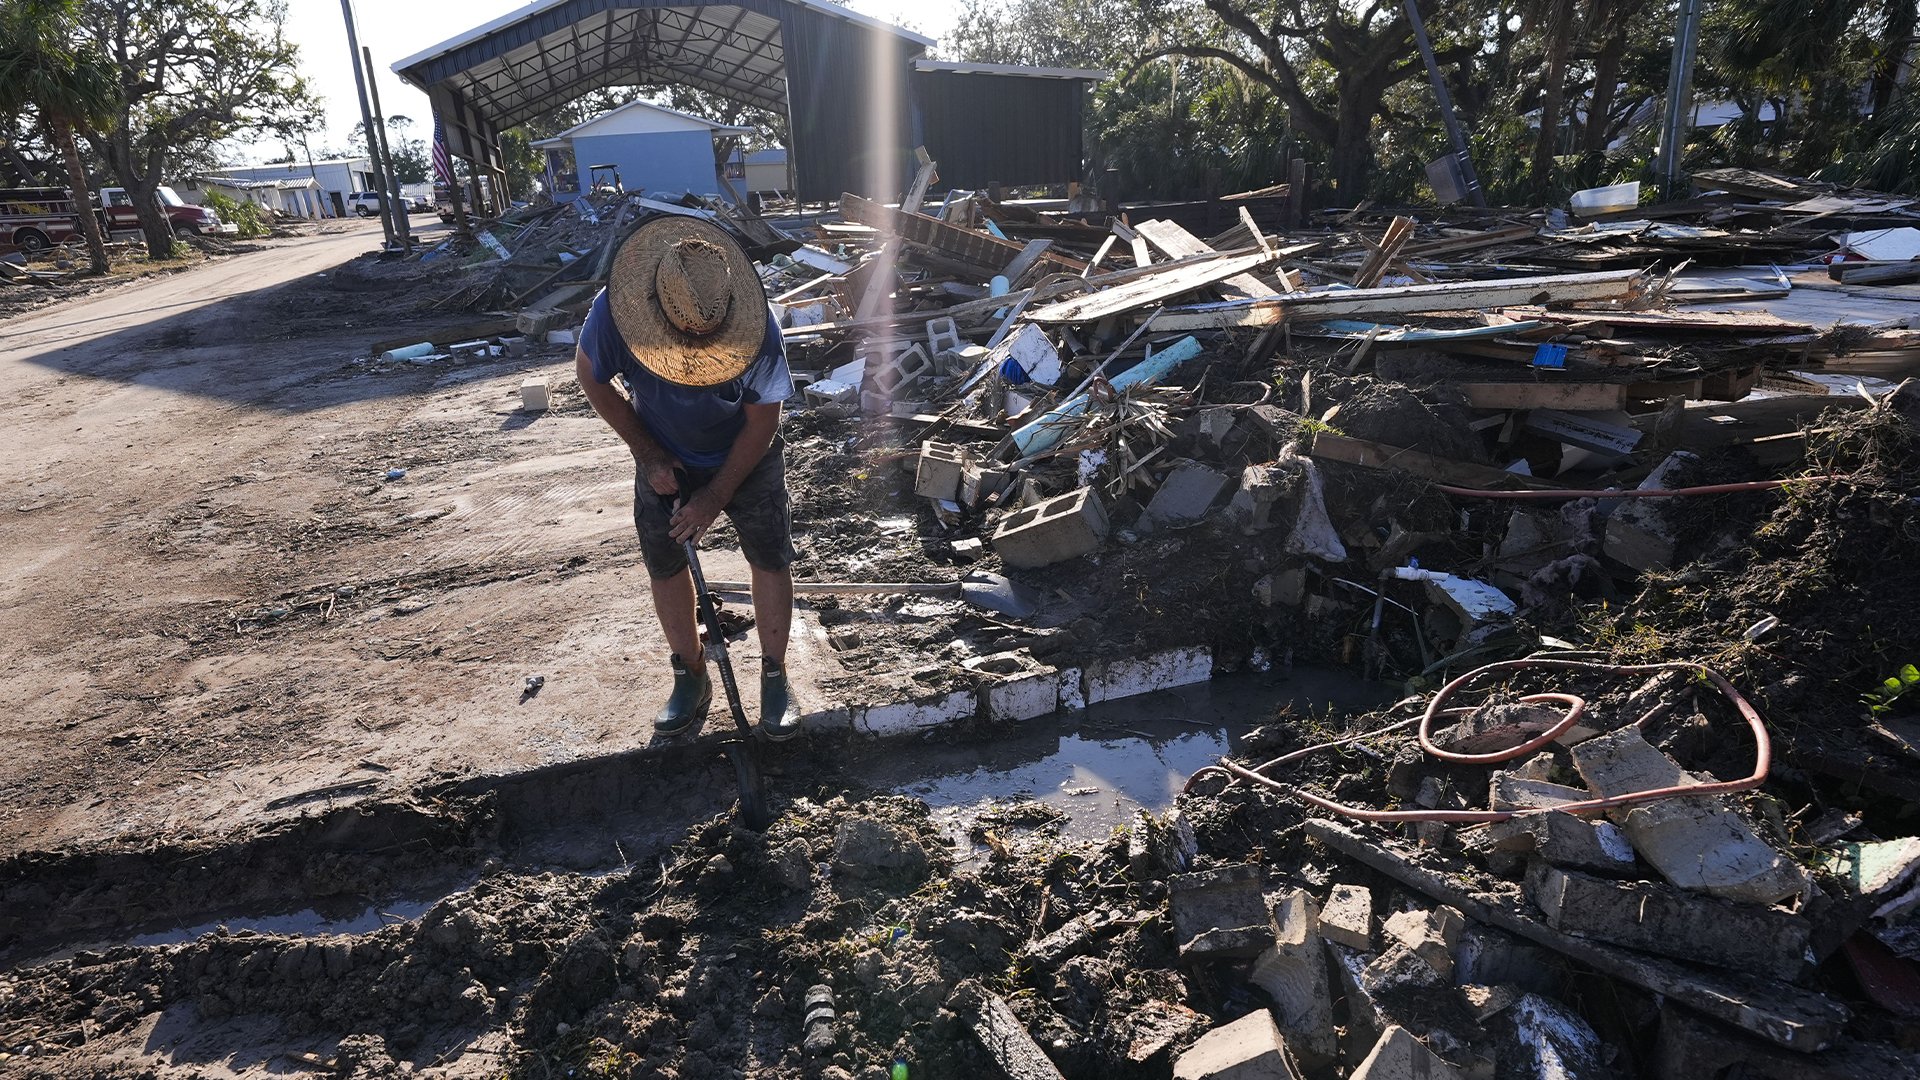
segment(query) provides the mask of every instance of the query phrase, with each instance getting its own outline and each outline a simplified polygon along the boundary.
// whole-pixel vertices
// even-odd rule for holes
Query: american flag
[[[432,151],[432,158],[437,182],[450,186],[454,184],[454,178],[449,150],[442,120],[437,114],[435,118]]]

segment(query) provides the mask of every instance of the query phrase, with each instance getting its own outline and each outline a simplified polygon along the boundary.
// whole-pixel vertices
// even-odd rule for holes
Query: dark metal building
[[[788,116],[796,191],[802,199],[825,200],[847,190],[877,198],[893,198],[911,175],[912,147],[923,144],[940,164],[943,184],[1054,183],[1081,178],[1081,101],[1086,83],[1104,73],[935,64],[921,59],[932,40],[822,0],[741,0],[688,6],[684,0],[540,0],[393,65],[401,78],[427,92],[453,155],[466,159],[473,171],[494,176],[493,191],[506,190],[498,133],[594,90],[615,85],[678,83]]]

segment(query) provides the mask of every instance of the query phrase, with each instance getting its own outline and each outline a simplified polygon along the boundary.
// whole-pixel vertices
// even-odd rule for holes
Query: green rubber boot
[[[703,670],[695,674],[677,653],[670,658],[674,677],[674,687],[671,695],[654,719],[655,732],[664,736],[676,736],[698,727],[708,714],[713,695],[712,678]]]
[[[798,735],[801,730],[801,710],[797,699],[791,689],[782,663],[763,658],[763,671],[761,683],[759,728],[763,736],[772,741],[784,741]]]

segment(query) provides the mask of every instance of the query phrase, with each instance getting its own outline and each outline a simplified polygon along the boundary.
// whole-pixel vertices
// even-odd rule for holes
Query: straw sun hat
[[[722,229],[700,218],[669,214],[642,224],[620,245],[609,274],[608,301],[616,327],[637,361],[654,374],[677,385],[704,386],[724,383],[740,375],[758,355],[766,335],[767,305],[754,265],[737,242]]]

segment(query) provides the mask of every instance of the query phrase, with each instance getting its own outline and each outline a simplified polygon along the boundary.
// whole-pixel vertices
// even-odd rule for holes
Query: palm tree
[[[74,134],[76,124],[99,129],[111,126],[118,100],[118,88],[112,68],[96,52],[72,46],[77,0],[8,0],[0,6],[0,110],[18,113],[31,105],[46,125],[52,141],[62,154],[94,273],[106,273],[108,266],[99,220],[91,209],[91,188]]]

